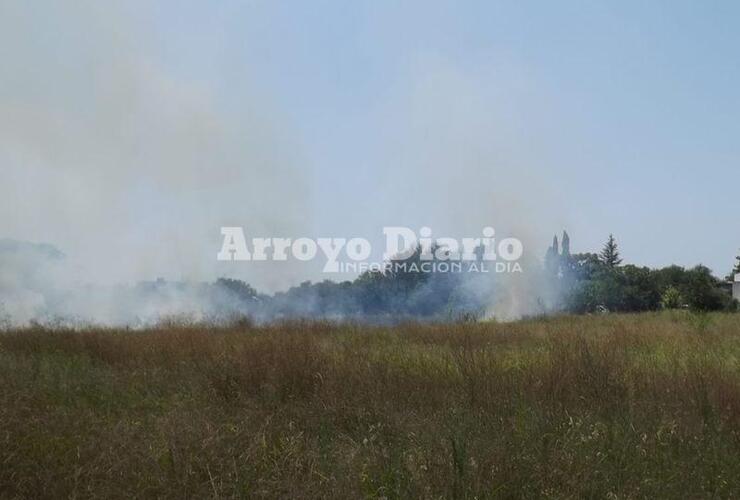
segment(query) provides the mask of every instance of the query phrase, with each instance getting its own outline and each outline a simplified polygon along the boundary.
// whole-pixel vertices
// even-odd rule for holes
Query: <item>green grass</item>
[[[205,325],[169,325],[145,331],[107,330],[57,331],[34,328],[0,333],[0,498],[170,497],[505,498],[727,498],[740,493],[740,315],[709,315],[698,319],[687,312],[589,317],[562,317],[506,323],[372,327],[299,322],[272,326],[219,328]]]

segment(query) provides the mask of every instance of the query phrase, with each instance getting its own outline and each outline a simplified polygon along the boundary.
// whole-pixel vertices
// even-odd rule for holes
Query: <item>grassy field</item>
[[[432,498],[668,498],[731,497],[740,495],[740,315],[693,315],[685,312],[626,316],[562,317],[503,324],[498,323],[383,327],[298,323],[258,327],[165,326],[145,331],[102,330],[54,331],[36,328],[0,333],[0,498],[168,497],[173,498],[243,497]]]

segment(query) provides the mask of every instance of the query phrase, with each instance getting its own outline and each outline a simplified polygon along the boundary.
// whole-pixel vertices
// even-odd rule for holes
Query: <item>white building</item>
[[[733,297],[738,300],[740,300],[740,273],[735,275],[735,277],[733,285]]]

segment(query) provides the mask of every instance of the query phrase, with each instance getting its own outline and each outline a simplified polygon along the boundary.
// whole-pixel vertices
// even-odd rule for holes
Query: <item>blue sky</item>
[[[466,232],[490,222],[513,233],[523,232],[535,250],[543,249],[554,233],[568,229],[576,251],[595,251],[614,232],[626,261],[649,266],[705,264],[724,276],[740,247],[737,213],[740,206],[740,59],[739,4],[735,2],[512,2],[271,1],[213,2],[125,2],[115,8],[85,7],[72,9],[41,3],[13,8],[32,28],[4,42],[34,46],[31,56],[18,57],[16,84],[5,95],[20,102],[34,87],[45,103],[62,97],[73,120],[97,106],[86,101],[80,87],[99,93],[100,80],[85,81],[86,68],[94,74],[118,58],[135,60],[167,88],[180,89],[197,116],[201,99],[217,118],[218,127],[238,144],[222,148],[210,168],[224,172],[224,179],[260,199],[260,206],[292,196],[302,201],[271,206],[270,217],[280,221],[282,214],[307,232],[350,236],[380,234],[380,225],[431,225],[449,231],[460,221]],[[219,222],[232,215],[212,199],[226,197],[220,184],[204,187],[197,180],[175,192],[152,166],[130,184],[118,213],[134,200],[144,219],[151,204],[161,214],[207,205]],[[33,58],[41,65],[66,61],[51,87],[29,85]],[[42,224],[32,230],[19,223],[1,227],[9,235],[37,240],[64,239],[64,233],[45,238]],[[253,148],[239,149],[240,138],[276,145],[270,161],[250,161]],[[273,179],[249,180],[282,161],[292,164]],[[121,134],[154,120],[148,115],[136,115]],[[175,98],[165,111],[174,113],[182,106]],[[113,166],[96,168],[127,169],[123,158]],[[15,171],[16,187],[29,180]],[[164,118],[159,130],[174,124]]]
[[[270,95],[297,133],[312,170],[314,188],[319,191],[347,170],[353,172],[340,205],[364,196],[363,184],[371,181],[384,139],[378,129],[384,123],[379,111],[412,84],[415,74],[439,63],[501,93],[490,99],[491,114],[500,113],[500,124],[523,147],[537,148],[538,165],[531,165],[532,174],[546,179],[561,226],[569,228],[578,249],[596,249],[611,231],[617,235],[630,262],[653,265],[706,263],[722,273],[728,269],[740,243],[737,214],[740,207],[740,62],[738,58],[740,5],[729,2],[372,2],[236,2],[215,10],[199,8],[195,2],[182,10],[163,7],[155,14],[167,60],[177,71],[224,86],[224,96],[237,91],[231,84],[247,78]],[[318,195],[318,213],[329,218],[337,200]],[[193,57],[192,46],[197,40],[203,44]]]

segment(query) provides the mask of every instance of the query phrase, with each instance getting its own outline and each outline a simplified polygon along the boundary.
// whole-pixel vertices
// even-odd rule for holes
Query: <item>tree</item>
[[[562,253],[561,255],[565,258],[571,257],[570,256],[570,239],[568,234],[566,230],[565,232],[564,230],[562,238],[562,243],[561,247],[562,249]]]
[[[549,275],[555,277],[558,275],[559,269],[559,247],[558,240],[557,236],[554,236],[552,246],[548,248],[547,252],[545,256],[545,268]]]
[[[704,311],[729,310],[734,308],[733,300],[730,295],[722,291],[719,286],[721,282],[712,275],[710,270],[707,267],[699,265],[687,272],[687,284],[683,294],[692,310]]]
[[[573,272],[575,280],[590,280],[603,271],[604,265],[601,261],[599,255],[592,253],[579,253],[571,255],[571,259],[573,263]]]
[[[676,287],[671,285],[666,289],[662,295],[661,300],[661,304],[664,309],[677,309],[683,306],[684,301],[682,296],[680,292]]]
[[[740,256],[739,254],[736,258],[736,262],[734,267],[731,273],[728,277],[728,281],[734,281],[735,276],[739,274],[740,274]]]
[[[621,281],[622,288],[621,292],[622,298],[621,310],[628,312],[636,312],[641,311],[656,310],[661,307],[661,293],[657,281],[655,273],[646,267],[639,267],[632,265],[627,265],[619,269],[619,273],[623,277]]]
[[[611,268],[615,268],[621,264],[622,260],[619,255],[618,246],[614,237],[611,233],[609,238],[600,254],[600,259],[607,267]]]
[[[220,287],[227,290],[240,300],[246,302],[256,301],[258,299],[258,295],[256,291],[252,286],[241,280],[221,277],[216,282],[216,286]]]

